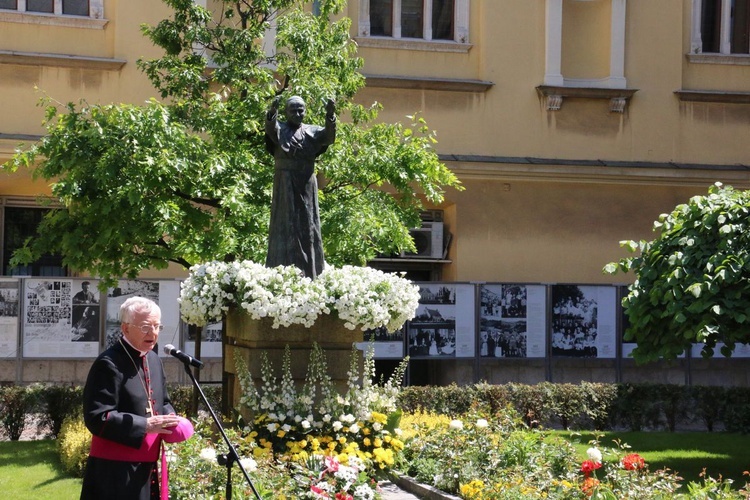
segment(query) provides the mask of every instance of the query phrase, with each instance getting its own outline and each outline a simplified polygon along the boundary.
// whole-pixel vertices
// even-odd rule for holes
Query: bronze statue
[[[307,106],[301,97],[295,96],[287,100],[285,110],[286,122],[278,122],[277,117],[280,97],[275,98],[266,116],[266,148],[275,158],[275,167],[266,266],[293,265],[302,270],[306,276],[314,279],[323,271],[324,261],[318,203],[318,188],[314,164],[317,157],[326,151],[335,140],[336,126],[335,106],[332,100],[327,100],[325,127],[303,123]]]

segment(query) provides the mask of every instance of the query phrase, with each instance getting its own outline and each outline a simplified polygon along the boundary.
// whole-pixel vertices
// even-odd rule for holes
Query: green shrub
[[[671,384],[660,384],[654,387],[658,394],[659,404],[662,414],[666,420],[668,431],[674,432],[679,421],[688,421],[691,417],[689,410],[691,402],[690,392],[687,386]]]
[[[535,385],[518,384],[512,383],[506,385],[512,403],[516,410],[521,416],[528,427],[535,428],[549,421],[552,414],[551,408],[553,399],[552,388],[553,384],[545,382]]]
[[[41,389],[41,398],[43,402],[43,423],[49,427],[52,435],[54,437],[59,435],[63,422],[67,417],[82,414],[82,408],[83,390],[81,386],[73,386],[49,385]]]
[[[24,430],[26,417],[31,411],[36,403],[35,397],[36,393],[26,388],[27,387],[13,385],[0,387],[0,423],[8,435],[9,439],[15,441],[19,440]]]
[[[581,422],[585,414],[586,395],[579,385],[565,383],[567,384],[551,384],[550,391],[552,398],[550,410],[552,414],[556,417],[563,428],[568,431],[575,422]]]
[[[661,409],[659,404],[660,396],[658,386],[651,384],[624,383],[618,386],[617,402],[615,406],[617,421],[633,431],[639,431],[649,428],[655,429],[661,427]]]
[[[597,383],[593,383],[582,381],[579,386],[584,398],[584,403],[586,416],[591,422],[595,430],[604,430],[610,428],[613,420],[615,407],[618,395],[618,384]]]
[[[733,387],[726,390],[726,405],[724,409],[723,420],[726,431],[746,434],[750,432],[750,390],[738,387]]]
[[[171,403],[178,415],[195,417],[195,415],[190,415],[191,404],[194,387],[193,385],[185,385],[171,384],[168,388]],[[201,385],[201,388],[214,411],[218,414],[221,409],[222,389],[221,385],[213,384]],[[208,410],[199,396],[198,410]]]
[[[694,410],[701,419],[709,432],[713,431],[716,423],[720,421],[726,405],[727,392],[725,388],[716,386],[693,386],[691,389]]]
[[[58,437],[58,451],[63,469],[67,472],[77,477],[83,477],[92,437],[85,425],[82,417],[79,413],[78,415],[72,415],[64,419]]]

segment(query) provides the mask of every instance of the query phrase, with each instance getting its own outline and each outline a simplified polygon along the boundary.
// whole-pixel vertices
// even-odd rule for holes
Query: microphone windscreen
[[[176,349],[175,348],[172,344],[166,344],[164,347],[164,353],[168,355],[171,355],[171,352]]]

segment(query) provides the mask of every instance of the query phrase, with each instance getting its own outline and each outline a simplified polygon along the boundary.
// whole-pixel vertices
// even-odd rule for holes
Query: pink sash
[[[155,462],[158,460],[161,441],[161,434],[146,434],[143,440],[141,447],[137,449],[97,436],[93,436],[91,444],[90,455],[97,458],[117,461],[136,462]]]

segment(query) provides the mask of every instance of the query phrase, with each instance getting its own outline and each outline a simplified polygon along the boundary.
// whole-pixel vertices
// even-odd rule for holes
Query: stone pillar
[[[348,374],[354,343],[363,341],[363,331],[345,329],[343,321],[331,316],[321,316],[313,326],[309,328],[299,325],[293,325],[276,329],[272,328],[273,319],[267,318],[254,320],[240,310],[232,309],[227,315],[225,321],[226,326],[223,357],[224,362],[223,379],[225,386],[225,410],[235,408],[241,388],[236,375],[235,356],[239,355],[246,363],[257,389],[261,387],[261,365],[262,353],[266,355],[277,379],[281,378],[283,357],[287,344],[290,349],[292,376],[299,390],[304,383],[308,368],[308,364],[314,343],[318,344],[325,353],[329,374],[337,390],[344,391],[347,387]],[[360,372],[363,362],[363,353],[358,351]]]

